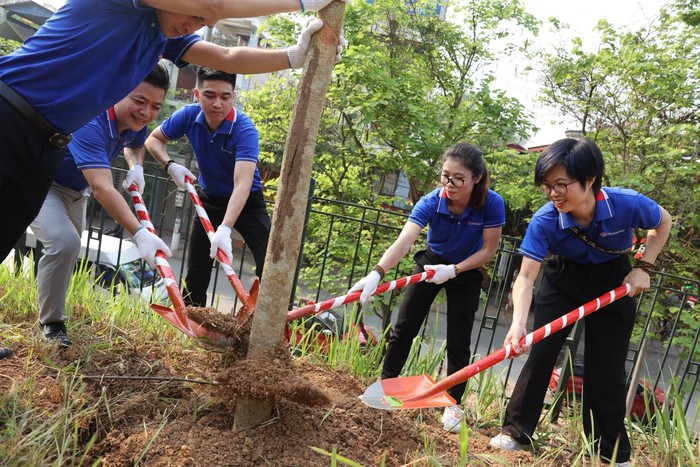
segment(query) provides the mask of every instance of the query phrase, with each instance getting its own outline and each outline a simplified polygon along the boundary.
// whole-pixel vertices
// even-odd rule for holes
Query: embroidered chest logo
[[[625,231],[624,229],[620,229],[620,230],[612,232],[606,232],[604,231],[599,234],[600,237],[604,237],[617,235],[624,232]]]

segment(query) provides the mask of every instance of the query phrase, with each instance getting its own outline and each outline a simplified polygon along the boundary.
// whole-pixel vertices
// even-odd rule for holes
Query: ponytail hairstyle
[[[463,166],[471,171],[474,179],[481,177],[479,182],[475,183],[473,189],[469,202],[469,206],[473,209],[480,209],[485,205],[489,188],[489,175],[484,161],[482,152],[479,148],[472,144],[464,142],[460,142],[447,149],[443,155],[442,161],[445,162],[448,158],[456,160]]]

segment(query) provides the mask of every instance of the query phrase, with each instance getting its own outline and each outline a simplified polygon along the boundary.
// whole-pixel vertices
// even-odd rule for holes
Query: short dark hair
[[[449,158],[458,160],[463,166],[471,171],[474,177],[481,175],[479,182],[475,184],[468,205],[474,209],[480,209],[485,205],[489,189],[489,174],[484,160],[482,151],[474,145],[466,142],[460,142],[447,149],[443,155],[443,163]]]
[[[166,68],[162,64],[157,64],[146,77],[143,81],[157,88],[163,89],[167,92],[169,85],[170,79],[169,74]]]
[[[228,73],[218,70],[208,68],[199,66],[197,69],[197,87],[200,87],[204,81],[210,80],[214,80],[227,82],[231,84],[233,89],[235,89],[236,83],[236,79],[237,75]]]
[[[605,165],[602,152],[594,142],[585,138],[581,139],[565,138],[548,145],[539,157],[536,163],[534,178],[535,185],[539,186],[543,183],[547,173],[552,169],[558,166],[565,167],[567,174],[577,181],[585,188],[586,182],[595,177],[592,187],[594,195],[600,190],[605,170]]]

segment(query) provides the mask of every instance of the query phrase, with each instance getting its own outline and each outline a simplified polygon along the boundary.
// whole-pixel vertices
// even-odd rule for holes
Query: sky
[[[533,45],[538,48],[567,43],[574,37],[581,37],[585,47],[593,52],[599,44],[598,35],[594,28],[600,19],[606,19],[615,26],[635,29],[648,26],[656,18],[661,7],[670,0],[588,0],[584,1],[562,0],[521,0],[527,10],[543,23],[541,30]],[[523,58],[502,60],[495,64],[496,76],[496,85],[513,97],[518,98],[535,117],[535,124],[542,129],[525,142],[524,146],[528,147],[547,144],[564,137],[564,130],[577,128],[575,122],[561,122],[562,118],[555,109],[545,107],[537,101],[539,90],[536,73],[525,74],[522,72],[529,63]],[[547,26],[548,17],[554,17],[570,26],[566,34],[554,33]]]
[[[653,21],[662,5],[669,4],[669,0],[520,0],[527,10],[543,23],[542,29],[532,45],[537,48],[541,48],[556,44],[565,43],[572,37],[581,37],[584,41],[584,45],[595,49],[598,43],[598,34],[594,29],[599,19],[605,18],[614,25],[633,29],[646,26]],[[561,122],[562,118],[554,109],[545,107],[537,102],[538,88],[536,72],[526,75],[522,72],[529,63],[523,58],[509,58],[494,64],[497,79],[495,85],[521,101],[529,112],[533,114],[536,126],[542,128],[527,141],[522,143],[527,147],[549,143],[564,136],[564,130],[575,129],[575,122]],[[566,34],[555,34],[548,30],[547,21],[548,17],[554,17],[570,26]],[[57,8],[66,0],[37,0]]]

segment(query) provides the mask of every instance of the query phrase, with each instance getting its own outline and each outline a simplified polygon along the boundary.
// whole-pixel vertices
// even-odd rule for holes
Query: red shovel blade
[[[433,379],[426,375],[385,379],[371,385],[360,398],[366,405],[374,408],[388,410],[438,407],[456,404],[453,400],[445,391],[450,388],[465,381],[484,370],[508,358],[517,356],[509,343],[504,347],[494,352],[450,375],[436,384]],[[630,284],[624,284],[579,307],[533,331],[520,339],[520,346],[530,347],[543,339],[560,330],[571,325],[578,320],[627,295],[631,289]]]
[[[243,306],[237,311],[236,315],[241,322],[245,321],[253,312],[255,309],[259,291],[259,283],[258,279],[255,279],[252,285],[249,293],[247,299],[248,306],[246,306],[246,301],[243,301]]]
[[[443,407],[456,405],[456,401],[445,392],[439,393],[432,396],[415,401],[409,400],[417,394],[425,393],[435,386],[435,382],[428,374],[396,378],[391,378],[380,380],[371,385],[360,398],[364,404],[376,409],[391,410],[430,407]]]
[[[152,304],[151,308],[170,323],[189,337],[195,338],[203,342],[206,347],[225,347],[229,345],[229,338],[222,334],[207,329],[185,315],[186,326],[181,323],[177,316],[175,311],[171,308],[156,304]]]

